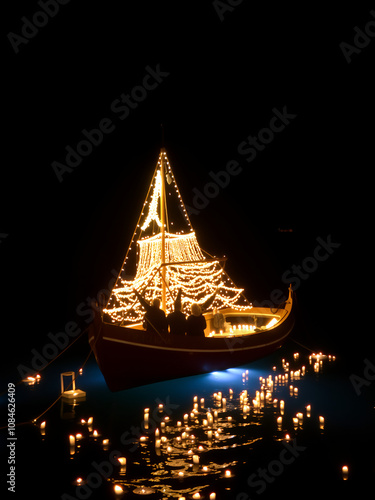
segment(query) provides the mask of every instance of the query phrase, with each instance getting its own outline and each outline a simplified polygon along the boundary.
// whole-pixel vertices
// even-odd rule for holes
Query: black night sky
[[[250,300],[268,299],[275,288],[287,289],[281,276],[314,254],[319,238],[341,244],[306,279],[302,278],[298,292],[306,343],[325,341],[334,348],[350,351],[355,330],[366,318],[356,311],[358,307],[371,309],[371,214],[374,125],[374,85],[375,15],[369,5],[348,3],[329,7],[325,4],[266,4],[245,0],[219,13],[225,2],[66,2],[53,17],[37,16],[38,33],[23,27],[23,17],[30,19],[41,9],[37,2],[5,2],[7,13],[3,26],[3,136],[1,180],[0,266],[2,315],[12,347],[6,354],[7,372],[45,342],[48,332],[58,332],[70,319],[78,321],[76,306],[108,285],[112,270],[120,267],[140,211],[161,146],[160,122],[164,124],[165,144],[184,202],[193,207],[195,193],[204,189],[232,160],[238,163],[239,172],[196,214],[190,214],[200,245],[211,253],[229,256],[227,271],[237,284],[244,287]],[[85,137],[82,130],[98,129],[100,122],[107,132],[79,164],[62,174],[61,183],[51,165],[55,162],[65,163],[67,145],[74,150]],[[253,161],[248,161],[248,136],[256,137],[263,134]],[[360,363],[367,352],[364,345],[370,338],[367,328],[361,332]],[[284,128],[274,120],[275,110],[290,117]],[[271,135],[262,131],[273,123],[280,128]],[[342,41],[352,46],[344,55]],[[368,34],[354,30],[368,26]],[[313,339],[318,325],[320,338]],[[133,91],[133,99],[124,103]]]

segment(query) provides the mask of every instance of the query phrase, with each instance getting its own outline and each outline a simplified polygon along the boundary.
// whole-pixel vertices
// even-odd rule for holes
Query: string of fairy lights
[[[207,259],[199,245],[191,224],[168,159],[165,151],[161,151],[152,181],[118,279],[112,291],[106,307],[103,312],[111,317],[112,322],[125,324],[138,322],[142,320],[145,312],[135,294],[134,289],[143,295],[144,299],[150,304],[154,298],[161,298],[163,276],[161,271],[162,253],[161,219],[159,214],[162,178],[160,167],[163,154],[166,179],[169,185],[173,186],[188,233],[165,231],[165,242],[164,253],[165,257],[166,313],[173,311],[174,304],[179,288],[182,293],[182,308],[186,314],[190,313],[190,307],[195,302],[203,304],[216,292],[215,298],[208,309],[229,307],[241,311],[248,311],[252,305],[242,296],[243,289],[237,288],[225,271],[218,260]],[[133,279],[128,279],[127,263],[135,242],[137,247],[136,271]],[[158,229],[157,234],[153,229],[156,225]]]

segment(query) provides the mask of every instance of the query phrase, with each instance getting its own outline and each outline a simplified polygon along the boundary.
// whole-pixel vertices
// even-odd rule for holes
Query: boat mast
[[[165,149],[163,146],[161,149],[161,167],[160,171],[161,175],[161,187],[160,202],[161,224],[161,262],[162,266],[161,270],[162,280],[162,310],[166,311],[166,280],[165,251],[165,178],[164,159]]]

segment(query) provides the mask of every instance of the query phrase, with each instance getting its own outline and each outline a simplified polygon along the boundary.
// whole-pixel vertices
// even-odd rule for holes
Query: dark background
[[[193,188],[201,190],[210,179],[208,173],[222,171],[229,160],[236,159],[244,170],[198,214],[190,217],[201,246],[213,254],[229,256],[227,270],[236,283],[246,289],[249,300],[268,300],[273,289],[287,287],[280,279],[284,272],[313,254],[318,236],[342,244],[297,290],[301,321],[295,335],[302,342],[350,353],[355,345],[360,364],[367,353],[366,341],[371,341],[372,276],[372,181],[374,123],[374,36],[349,65],[340,48],[340,42],[353,43],[355,25],[362,28],[371,20],[370,5],[349,3],[328,8],[325,3],[297,5],[244,2],[225,13],[222,22],[212,2],[73,2],[59,6],[59,12],[15,53],[7,37],[10,31],[21,35],[23,15],[30,19],[41,9],[36,2],[5,2],[7,12],[2,33],[3,57],[3,107],[0,233],[8,235],[0,240],[1,300],[3,323],[2,336],[10,346],[3,353],[7,372],[14,374],[17,363],[29,364],[31,348],[41,349],[48,340],[47,333],[61,331],[68,321],[83,322],[76,312],[77,305],[107,286],[113,269],[119,270],[139,214],[161,146],[160,122],[164,122],[166,147],[184,202],[192,206]],[[51,166],[52,161],[64,162],[67,144],[74,148],[83,137],[81,130],[96,128],[103,118],[110,118],[116,127],[60,184]],[[238,144],[268,125],[274,109],[284,109],[298,116],[249,164],[237,153]],[[112,101],[141,83],[148,66],[170,73],[123,122],[111,109]]]

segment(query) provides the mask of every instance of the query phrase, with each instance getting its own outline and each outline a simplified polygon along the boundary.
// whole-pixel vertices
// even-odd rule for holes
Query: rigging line
[[[34,372],[36,373],[35,374],[43,371],[58,358],[67,350],[78,340],[79,340],[82,335],[88,330],[89,326],[88,326],[79,334],[80,335],[76,338],[65,348],[50,361],[43,367],[39,370]],[[16,387],[22,383],[24,383],[22,379],[15,383],[15,387]],[[0,397],[7,393],[7,390],[0,393]]]
[[[300,346],[309,351],[312,353],[313,353],[316,351],[312,349],[295,340],[294,338],[290,337],[289,336],[290,340],[291,340]]]
[[[140,221],[144,212],[143,211],[146,205],[147,200],[149,196],[153,183],[155,176],[156,178],[158,167],[158,162],[157,162],[152,179],[147,192],[144,203],[143,204],[141,212],[136,224],[132,237],[130,241],[131,241],[124,258],[122,264],[121,269],[118,275],[115,283],[113,287],[114,288],[115,288],[124,268],[125,264],[127,258],[135,236],[137,232]],[[112,295],[112,293],[111,293],[106,303],[105,308],[107,308]],[[138,240],[141,236],[143,231],[140,227],[140,234],[138,238]]]
[[[55,405],[64,395],[63,393],[62,393],[50,404],[46,410],[45,410],[35,418],[21,422],[15,424],[16,428],[17,426],[26,425],[31,423],[35,423],[37,421]],[[90,350],[84,362],[80,367],[83,368],[86,364],[92,352],[93,352],[92,347],[90,347]],[[75,376],[67,387],[66,391],[67,390],[71,387],[77,378],[77,372],[75,372]],[[0,427],[0,430],[7,428],[7,426],[3,426],[5,427]],[[99,333],[95,342],[96,344],[96,342],[99,337]]]

